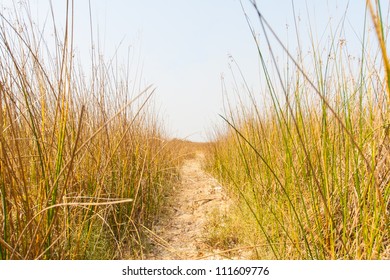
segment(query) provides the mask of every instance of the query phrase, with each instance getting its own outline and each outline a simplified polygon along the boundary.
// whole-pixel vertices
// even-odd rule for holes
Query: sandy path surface
[[[228,200],[222,188],[214,178],[205,172],[202,168],[202,164],[204,161],[204,153],[198,152],[196,157],[185,161],[181,170],[181,181],[172,194],[168,199],[169,200],[165,216],[156,227],[152,237],[154,246],[153,253],[147,256],[147,259],[161,259],[165,260],[174,259],[223,259],[216,250],[207,245],[204,241],[204,229],[210,214],[217,209],[221,212],[228,210]]]

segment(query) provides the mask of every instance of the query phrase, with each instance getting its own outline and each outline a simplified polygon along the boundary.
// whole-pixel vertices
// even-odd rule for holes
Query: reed
[[[388,101],[389,97],[389,61],[386,51],[385,25],[378,0],[375,7],[367,0],[368,13],[373,20],[376,32],[374,37],[365,30],[360,59],[350,57],[344,42],[334,35],[326,46],[316,43],[312,33],[312,56],[309,61],[295,58],[269,25],[254,0],[253,5],[266,39],[261,46],[254,36],[266,85],[261,94],[249,90],[238,66],[236,66],[236,75],[242,78],[241,96],[248,95],[249,105],[227,106],[223,118],[226,123],[225,133],[216,131],[214,149],[210,161],[210,169],[222,182],[237,201],[239,215],[250,225],[246,238],[253,247],[261,244],[261,249],[254,249],[253,253],[255,258],[289,259],[390,259],[390,226],[389,222],[390,202]],[[277,62],[270,43],[272,36],[288,58],[290,64],[281,66]],[[379,42],[379,48],[376,52],[368,48],[376,36]],[[382,54],[381,64],[375,59],[378,53]],[[270,58],[270,62],[264,60],[265,54]],[[298,49],[298,57],[303,52]],[[260,104],[258,100],[262,100],[266,104]],[[326,49],[322,54],[319,49]]]
[[[102,60],[99,51],[92,50],[91,74],[85,74],[75,58],[73,36],[73,1],[67,1],[65,30],[61,38],[53,20],[55,38],[51,41],[43,36],[45,32],[36,28],[26,3],[20,4],[13,15],[0,14],[0,238],[0,259],[96,259],[141,258],[147,245],[143,228],[151,228],[163,202],[164,193],[177,176],[177,161],[172,149],[168,148],[164,140],[165,134],[162,126],[153,110],[153,87],[138,88],[130,82],[130,73],[121,70],[121,66]]]

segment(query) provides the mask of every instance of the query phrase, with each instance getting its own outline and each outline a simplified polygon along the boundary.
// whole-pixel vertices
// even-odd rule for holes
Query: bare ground
[[[202,164],[205,156],[202,152],[198,152],[194,158],[186,160],[183,165],[181,171],[181,181],[174,191],[168,199],[169,201],[164,216],[156,227],[154,232],[150,232],[150,236],[153,241],[151,253],[145,257],[148,259],[157,259],[166,260],[173,259],[177,260],[182,259],[186,260],[193,259],[225,259],[226,257],[221,250],[216,249],[205,241],[205,228],[212,212],[227,213],[229,206],[229,201],[223,189],[215,178],[208,174],[202,169]],[[230,253],[229,258],[241,258],[238,256],[232,256]]]

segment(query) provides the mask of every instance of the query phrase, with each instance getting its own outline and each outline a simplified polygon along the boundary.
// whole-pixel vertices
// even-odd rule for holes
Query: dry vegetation
[[[176,138],[169,141],[168,142],[168,146],[172,149],[176,150],[178,153],[178,155],[181,155],[181,160],[187,159],[195,157],[197,153],[208,153],[212,147],[213,143],[209,142],[195,142],[187,140],[179,139]]]
[[[344,43],[334,36],[323,54],[318,52],[323,46],[313,40],[311,66],[300,60],[289,65],[290,70],[270,67],[264,59],[264,48],[257,43],[260,61],[267,86],[261,100],[271,100],[270,104],[259,104],[256,94],[246,87],[252,106],[228,107],[226,114],[227,133],[216,132],[216,141],[213,154],[210,158],[210,169],[238,202],[238,213],[231,213],[241,217],[245,240],[248,246],[257,246],[253,251],[255,258],[289,259],[390,259],[390,154],[389,125],[390,71],[384,34],[388,27],[383,21],[379,5],[375,9],[368,9],[375,26],[375,37],[366,32],[362,46],[362,57],[358,60],[350,57]],[[273,36],[265,20],[258,9],[259,22],[269,36]],[[379,39],[379,50],[375,52],[367,47],[373,45],[371,41]]]
[[[102,61],[101,56],[93,51],[90,77],[82,72],[74,60],[72,31],[73,20],[71,11],[73,7],[69,0],[66,28],[63,35],[54,26],[55,42],[45,41],[31,18],[26,4],[18,4],[13,19],[1,13],[0,26],[0,230],[0,259],[93,259],[142,258],[144,248],[144,234],[142,228],[152,227],[163,200],[165,190],[177,176],[178,161],[173,150],[169,149],[163,139],[165,134],[150,105],[153,91],[150,87],[143,90],[137,90],[134,84],[129,81],[131,77],[118,66]],[[56,49],[49,51],[49,46],[55,45]]]
[[[311,66],[307,68],[307,60],[293,61],[288,70],[266,63],[262,46],[256,41],[262,69],[267,86],[263,91],[266,104],[260,105],[258,94],[250,90],[243,79],[244,87],[252,105],[228,106],[224,116],[226,127],[223,132],[216,131],[215,143],[197,143],[176,139],[168,141],[151,103],[154,90],[150,87],[141,89],[129,81],[129,73],[111,62],[106,63],[93,49],[90,75],[86,75],[74,59],[72,31],[73,26],[72,5],[68,0],[66,29],[61,36],[54,24],[54,42],[45,41],[41,30],[36,27],[23,3],[12,18],[0,13],[0,259],[97,259],[142,258],[148,249],[147,236],[151,231],[174,182],[178,179],[178,168],[185,159],[194,158],[199,151],[208,155],[208,167],[226,189],[234,203],[227,213],[214,213],[206,224],[206,242],[208,246],[229,252],[238,247],[252,251],[252,258],[291,259],[390,259],[390,140],[389,136],[390,62],[386,52],[385,25],[379,5],[368,10],[375,27],[375,38],[366,31],[362,45],[362,58],[355,60],[350,58],[343,42],[333,37],[326,50],[326,59],[313,38]],[[271,37],[265,20],[257,9],[261,25]],[[379,40],[378,51],[370,49],[373,38]],[[280,73],[288,71],[289,79],[284,79]],[[49,46],[57,46],[51,52]]]

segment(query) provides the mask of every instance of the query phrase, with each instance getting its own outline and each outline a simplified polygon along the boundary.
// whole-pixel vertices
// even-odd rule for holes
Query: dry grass
[[[175,138],[167,142],[167,145],[171,148],[176,150],[181,156],[182,160],[196,157],[196,154],[200,152],[201,153],[209,153],[212,148],[212,143],[210,142],[195,142],[187,140],[179,139]]]
[[[57,29],[52,31],[56,34],[55,43],[44,40],[31,19],[26,4],[22,4],[13,19],[1,14],[0,27],[0,233],[0,259],[110,259],[130,257],[142,258],[144,247],[143,226],[151,228],[163,202],[163,195],[167,187],[177,177],[175,152],[166,146],[162,128],[153,112],[151,103],[153,88],[134,90],[134,85],[130,83],[128,73],[119,71],[120,67],[102,60],[100,54],[93,51],[93,68],[89,77],[75,64],[72,33],[72,2],[68,1],[66,29],[61,40]],[[55,45],[56,49],[49,50],[48,45]]]
[[[213,156],[210,160],[211,169],[237,200],[242,218],[252,225],[247,233],[249,241],[252,235],[259,237],[251,245],[267,244],[266,248],[258,251],[257,258],[290,259],[389,259],[390,235],[390,154],[388,106],[389,94],[388,80],[389,74],[383,29],[386,28],[381,16],[380,6],[370,10],[379,43],[378,52],[367,49],[366,45],[372,45],[367,31],[362,51],[363,57],[356,61],[349,56],[343,42],[334,37],[325,52],[329,56],[323,61],[323,54],[316,51],[324,47],[313,43],[312,64],[306,71],[307,64],[296,61],[286,48],[282,46],[292,62],[288,70],[279,67],[274,59],[274,68],[264,61],[264,50],[256,41],[267,86],[259,99],[254,92],[247,90],[252,106],[228,107],[225,116],[227,133],[217,133]],[[272,31],[254,1],[254,5],[265,33],[272,37]],[[255,100],[271,100],[271,104],[260,104]],[[382,61],[375,60],[379,52],[382,56]]]

